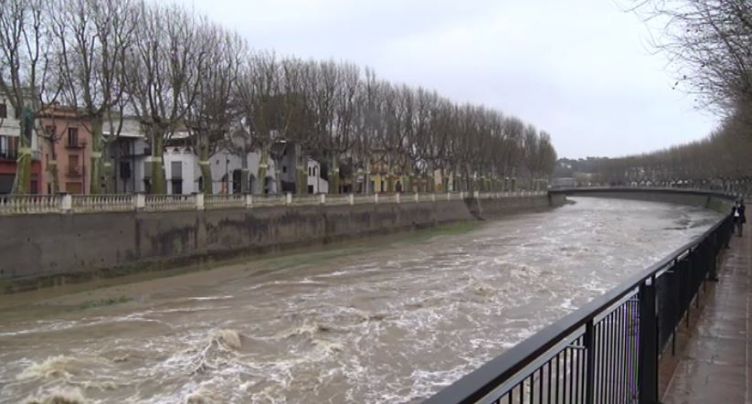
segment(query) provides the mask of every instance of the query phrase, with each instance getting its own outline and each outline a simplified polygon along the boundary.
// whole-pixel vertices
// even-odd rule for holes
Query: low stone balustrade
[[[71,209],[75,212],[87,212],[110,211],[127,211],[135,209],[135,195],[131,194],[112,194],[110,195],[78,195],[71,198]]]
[[[171,210],[192,209],[196,209],[197,206],[196,201],[196,195],[144,195],[145,204],[142,208],[149,211]]]
[[[467,192],[445,193],[404,193],[359,195],[351,194],[338,194],[294,195],[290,193],[271,195],[230,194],[205,195],[201,194],[179,195],[114,194],[98,195],[10,195],[0,196],[0,215],[36,214],[49,213],[76,213],[132,211],[159,211],[245,208],[249,209],[272,206],[294,206],[375,204],[431,202],[461,200],[468,198],[483,199],[495,199],[519,197],[545,196],[546,192],[519,191],[515,192],[476,192]]]
[[[0,214],[10,215],[15,214],[28,214],[51,213],[59,212],[63,204],[63,196],[57,195],[6,195],[0,197]]]

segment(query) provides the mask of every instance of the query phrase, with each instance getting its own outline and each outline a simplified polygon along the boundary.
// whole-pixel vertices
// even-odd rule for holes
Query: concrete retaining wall
[[[645,189],[635,188],[589,189],[577,189],[573,189],[552,191],[548,194],[553,197],[566,195],[622,199],[671,203],[693,206],[699,206],[725,213],[729,212],[733,202],[733,196],[721,193],[693,190],[671,189]]]
[[[195,211],[17,215],[0,218],[0,293],[30,289],[52,284],[87,279],[97,276],[163,268],[210,259],[223,259],[239,255],[271,251],[299,246],[321,244],[339,240],[427,227],[561,205],[564,201],[564,195],[541,196],[478,200],[474,199],[394,204],[365,204],[334,206],[305,206]]]

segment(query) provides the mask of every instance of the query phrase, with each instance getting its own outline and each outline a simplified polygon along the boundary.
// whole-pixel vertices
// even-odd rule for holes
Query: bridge
[[[558,321],[467,375],[427,400],[428,404],[450,403],[705,403],[717,400],[729,403],[750,403],[750,324],[751,270],[752,242],[750,237],[732,237],[733,225],[731,215],[726,215],[698,238],[686,244],[605,294]],[[699,190],[636,188],[569,188],[549,191],[553,195],[601,196],[696,204],[722,211],[729,209],[735,195]]]

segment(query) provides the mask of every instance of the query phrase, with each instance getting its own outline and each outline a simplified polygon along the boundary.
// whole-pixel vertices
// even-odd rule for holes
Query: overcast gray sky
[[[717,116],[697,110],[692,96],[671,88],[675,81],[663,55],[650,54],[648,30],[638,18],[622,10],[614,0],[307,0],[179,0],[184,4],[241,33],[253,48],[274,50],[280,55],[294,55],[305,58],[342,60],[374,68],[378,76],[391,81],[434,89],[455,101],[482,104],[519,117],[550,133],[560,157],[617,156],[650,151],[703,138],[718,124]]]

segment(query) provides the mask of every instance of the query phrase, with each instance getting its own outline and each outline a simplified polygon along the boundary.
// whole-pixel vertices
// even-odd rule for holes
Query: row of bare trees
[[[749,157],[752,153],[752,136],[749,136],[749,129],[744,121],[746,117],[734,115],[725,120],[721,127],[706,139],[688,144],[669,148],[658,152],[622,158],[592,160],[590,166],[598,178],[594,181],[614,185],[649,185],[715,188],[745,192],[752,189],[752,161]]]
[[[118,134],[125,116],[137,118],[151,146],[152,193],[165,193],[166,185],[162,160],[165,145],[179,131],[187,131],[204,179],[211,179],[209,157],[223,147],[243,157],[253,150],[262,156],[257,178],[266,178],[275,143],[290,142],[328,168],[331,190],[336,192],[359,176],[391,174],[426,179],[440,171],[442,178],[453,178],[466,189],[477,188],[482,178],[519,177],[529,179],[549,176],[557,156],[548,135],[517,119],[480,106],[455,104],[431,91],[392,84],[377,78],[373,72],[345,63],[305,61],[292,57],[281,58],[270,52],[253,52],[238,35],[179,6],[147,3],[142,0],[0,0],[0,91],[16,110],[31,118],[21,132],[35,129],[40,138],[51,143],[57,140],[37,123],[47,107],[56,102],[77,108],[91,125],[92,140],[91,169],[91,193],[112,192],[112,175],[107,146]],[[30,153],[20,154],[15,192],[27,192],[31,160]],[[243,191],[248,186],[247,158],[243,159]],[[297,166],[299,184],[305,184],[306,168]]]
[[[752,51],[752,2],[737,0],[635,0],[635,10],[647,20],[661,24],[654,43],[657,49],[667,55],[679,72],[679,83],[689,83],[688,91],[697,96],[701,107],[714,109],[726,116],[721,126],[706,139],[652,153],[615,159],[600,159],[591,161],[597,182],[623,185],[627,184],[712,187],[745,192],[752,189],[752,135]]]

